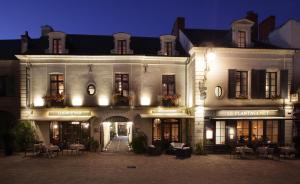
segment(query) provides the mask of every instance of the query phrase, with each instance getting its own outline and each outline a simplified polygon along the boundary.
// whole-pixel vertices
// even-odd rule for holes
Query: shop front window
[[[239,143],[245,144],[243,143],[248,143],[249,137],[249,121],[245,120],[238,120],[237,123],[237,136]]]
[[[255,120],[251,122],[252,126],[252,140],[253,142],[257,141],[262,140],[263,136],[263,121],[261,120]]]
[[[72,144],[73,143],[81,143],[83,144],[87,142],[90,137],[90,123],[88,122],[81,122],[76,121],[72,122],[51,122],[50,127],[50,142],[53,144],[57,144],[61,142]]]
[[[225,144],[225,121],[216,121],[216,134],[215,136],[216,140],[216,144]]]
[[[278,121],[276,120],[268,120],[267,123],[267,127],[266,132],[268,140],[272,143],[278,143],[278,129],[279,131]]]

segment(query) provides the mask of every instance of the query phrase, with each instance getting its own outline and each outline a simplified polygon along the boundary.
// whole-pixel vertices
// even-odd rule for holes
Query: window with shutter
[[[287,98],[288,96],[288,70],[281,70],[280,73],[280,92],[281,98]]]
[[[228,98],[232,98],[231,99],[235,98],[235,94],[236,80],[235,73],[236,75],[236,70],[232,69],[229,69],[229,73],[228,84]]]

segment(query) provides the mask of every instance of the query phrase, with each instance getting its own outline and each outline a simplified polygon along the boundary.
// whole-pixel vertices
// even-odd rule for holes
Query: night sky
[[[177,16],[185,16],[187,27],[194,28],[206,28],[229,29],[231,21],[244,17],[247,11],[252,10],[258,13],[260,21],[270,15],[275,15],[277,19],[277,26],[292,18],[300,20],[300,0],[0,0],[0,39],[11,39],[18,38],[23,34],[25,30],[29,30],[29,35],[34,38],[40,36],[40,26],[47,24],[52,26],[55,30],[75,34],[89,34],[110,35],[116,32],[127,32],[136,36],[158,36],[164,34],[169,34],[174,21]]]

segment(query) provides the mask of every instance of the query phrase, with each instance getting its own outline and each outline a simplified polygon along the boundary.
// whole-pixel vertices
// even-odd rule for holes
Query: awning
[[[140,114],[141,118],[174,118],[187,119],[194,118],[194,116],[191,116],[187,114],[183,113],[152,113],[148,114]]]
[[[27,120],[32,121],[87,121],[92,117],[53,117],[49,118],[41,117],[32,117],[34,118],[20,119],[25,121]]]
[[[219,120],[225,120],[229,119],[238,120],[255,120],[255,119],[259,120],[272,119],[287,120],[292,120],[295,118],[289,117],[214,117],[210,119]]]

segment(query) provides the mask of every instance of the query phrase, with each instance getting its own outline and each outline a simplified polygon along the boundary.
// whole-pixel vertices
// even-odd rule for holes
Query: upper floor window
[[[266,72],[266,87],[265,85],[266,93],[266,98],[273,98],[277,96],[277,72]]]
[[[165,46],[164,44],[165,48],[165,54],[168,56],[172,56],[173,49],[172,45],[174,44],[171,42],[165,42]]]
[[[50,95],[53,96],[60,95],[64,95],[64,75],[62,74],[50,74]]]
[[[236,71],[235,76],[236,85],[235,88],[235,97],[238,98],[247,98],[248,96],[248,72],[246,71]]]
[[[53,54],[61,54],[62,52],[62,40],[60,39],[53,39]]]
[[[117,40],[117,53],[120,54],[126,54],[127,52],[127,44],[126,40]]]
[[[176,94],[175,89],[175,75],[163,75],[162,78],[162,95],[174,95]]]
[[[115,94],[121,96],[128,97],[129,95],[129,74],[115,74]]]
[[[238,41],[237,43],[238,45],[237,46],[241,48],[245,48],[246,46],[246,32],[244,31],[238,31],[238,39],[237,37]]]

